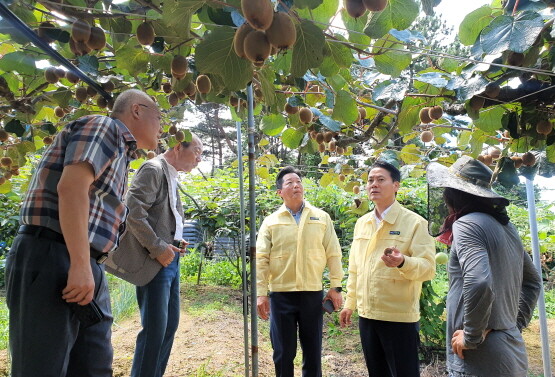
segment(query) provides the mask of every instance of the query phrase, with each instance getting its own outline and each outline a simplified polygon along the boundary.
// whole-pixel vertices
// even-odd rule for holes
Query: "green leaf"
[[[420,99],[412,97],[406,97],[403,101],[400,113],[398,117],[398,127],[401,134],[407,133],[411,131],[414,126],[420,123],[419,118],[419,113],[422,106],[422,102]]]
[[[227,89],[232,91],[244,89],[248,82],[252,80],[252,74],[253,70],[252,65],[249,61],[239,58],[235,53],[233,46],[234,29],[230,27],[225,26],[216,29],[206,34],[202,42],[197,45],[195,57],[196,67],[200,72],[220,75],[224,82]]]
[[[408,144],[410,145],[405,145],[401,150],[399,157],[403,160],[404,163],[409,164],[413,164],[417,163],[421,161],[421,156],[420,149],[414,144]]]
[[[474,119],[474,124],[480,129],[485,132],[493,132],[501,128],[502,124],[501,119],[506,110],[501,106],[496,106],[494,107],[488,108],[480,112],[480,118],[475,120]]]
[[[331,56],[325,56],[324,60],[319,69],[321,74],[326,77],[330,77],[337,74],[338,73],[340,68]]]
[[[6,132],[14,133],[17,137],[22,137],[25,131],[25,127],[22,125],[21,121],[16,119],[13,119],[7,123],[4,128]]]
[[[115,55],[116,65],[118,69],[127,70],[130,75],[134,76],[147,70],[149,60],[149,56],[139,45],[136,39],[132,37],[125,46],[118,50]]]
[[[10,180],[6,180],[1,186],[0,184],[0,194],[6,194],[12,191],[12,185]]]
[[[348,31],[349,35],[349,41],[355,44],[360,45],[358,47],[364,48],[368,46],[371,40],[368,36],[364,35],[364,27],[366,22],[367,16],[363,16],[358,19],[353,19],[347,12],[344,8],[341,11],[341,16],[344,24]]]
[[[305,8],[314,9],[320,6],[324,1],[322,0],[293,0],[294,5],[298,8],[302,9]]]
[[[473,45],[476,41],[482,30],[485,27],[490,23],[492,10],[489,5],[485,5],[467,14],[459,26],[459,32],[458,36],[462,44],[467,45]]]
[[[293,47],[291,66],[291,72],[294,77],[302,77],[309,68],[318,68],[323,60],[323,48],[325,41],[324,35],[322,31],[310,21],[303,19],[297,27],[297,40]]]
[[[305,133],[299,130],[292,128],[287,128],[283,133],[281,138],[284,146],[291,149],[296,149],[300,144],[305,134]]]
[[[86,73],[90,73],[94,75],[98,74],[99,63],[97,57],[93,56],[86,55],[84,56],[78,57],[77,59],[79,63],[79,67],[82,71]]]
[[[187,38],[191,24],[191,18],[193,14],[205,4],[206,0],[183,0],[173,1],[171,0],[164,3],[163,12],[163,16],[162,18],[165,24],[169,27],[183,31],[184,30],[186,34],[181,37]]]
[[[333,183],[334,179],[334,175],[333,175],[329,173],[324,173],[320,179],[319,183],[321,187],[325,187],[332,183]]]
[[[263,117],[260,124],[260,130],[265,134],[269,136],[275,136],[280,134],[283,130],[286,124],[286,119],[280,114],[271,114]]]
[[[419,14],[419,5],[413,0],[389,0],[388,4],[384,10],[380,12],[372,12],[366,25],[364,31],[365,34],[374,39],[380,38],[387,34],[392,29],[403,30],[409,27]]]
[[[27,54],[23,52],[15,52],[4,55],[0,60],[0,69],[6,72],[10,72],[14,71],[19,73],[19,74],[32,76],[36,75],[37,71],[35,64],[35,57],[31,55]]]
[[[339,91],[347,85],[347,81],[339,74],[335,74],[334,76],[328,77],[327,81],[330,85],[335,91]]]
[[[335,99],[335,102],[333,110],[333,118],[341,121],[348,125],[353,123],[357,119],[358,115],[358,108],[356,102],[352,97],[350,93],[343,90],[337,92]]]
[[[339,4],[339,0],[330,0],[322,1],[320,0],[321,4],[315,8],[309,9],[298,9],[297,12],[300,17],[304,18],[311,19],[316,22],[324,25],[319,26],[324,29],[328,27],[331,17],[333,17],[337,11]]]
[[[68,106],[69,102],[72,98],[72,94],[70,90],[59,88],[53,93],[51,95],[54,100],[58,105],[58,106],[63,107],[63,108]]]
[[[345,38],[338,34],[333,35],[338,40],[330,41],[326,42],[330,50],[331,56],[337,65],[340,67],[346,68],[351,66],[354,59],[352,54],[351,49],[341,42],[347,42]]]
[[[533,12],[524,12],[516,14],[516,17],[505,15],[498,16],[486,27],[485,27],[480,35],[480,41],[483,51],[488,54],[494,54],[509,50],[516,52],[525,52],[528,48],[532,46],[544,26],[543,18],[540,14]]]
[[[374,44],[373,53],[375,53],[374,60],[378,71],[384,74],[390,75],[394,77],[399,76],[402,71],[410,65],[411,61],[411,53],[406,50],[404,45],[397,43],[397,40],[392,37],[386,39],[381,39]],[[405,50],[406,52],[391,50],[382,50],[382,52],[378,54],[383,47],[388,48]],[[394,40],[392,41],[388,39],[392,38]]]
[[[555,163],[555,145],[553,144],[547,147],[546,148],[546,155],[548,162],[553,163]]]
[[[263,96],[265,105],[270,106],[274,105],[277,101],[276,96],[274,85],[273,83],[275,79],[275,73],[269,66],[265,66],[258,71],[258,78],[260,82],[261,89]]]

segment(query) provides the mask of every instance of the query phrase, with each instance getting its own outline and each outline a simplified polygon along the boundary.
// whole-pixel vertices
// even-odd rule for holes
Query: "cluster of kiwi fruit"
[[[326,131],[320,132],[316,131],[313,127],[309,127],[309,133],[310,137],[318,143],[318,150],[321,154],[327,150],[331,152],[335,152],[337,155],[341,155],[345,153],[344,147],[337,146],[336,141],[338,134],[334,132],[330,131]]]
[[[153,27],[150,22],[145,21],[138,26],[136,30],[136,37],[139,43],[144,46],[148,46],[153,44],[155,40],[155,32]]]
[[[71,36],[69,43],[70,50],[77,56],[85,55],[94,50],[102,50],[106,45],[106,38],[103,30],[99,27],[90,24],[88,20],[82,19],[78,19],[72,23]]]
[[[169,103],[172,107],[177,106],[180,100],[187,98],[194,99],[197,92],[201,94],[206,94],[210,92],[212,88],[211,79],[206,75],[202,74],[198,75],[195,81],[190,80],[183,90],[174,91],[171,82],[164,82],[161,86],[162,91],[168,95],[167,99]]]
[[[285,12],[274,12],[273,6],[271,0],[241,0],[241,8],[244,16],[247,22],[240,26],[235,33],[233,43],[235,53],[240,57],[245,58],[252,62],[256,66],[261,67],[267,58],[281,50],[290,48],[296,42],[296,28],[290,16]]]
[[[355,19],[360,17],[365,14],[366,10],[373,12],[378,12],[384,10],[388,3],[388,0],[345,0],[344,6],[348,14]]]
[[[178,129],[176,125],[171,125],[168,130],[168,134],[174,136],[176,140],[176,141],[181,142],[185,140],[185,133],[181,130]]]
[[[475,111],[479,111],[484,106],[486,98],[497,98],[499,95],[501,90],[500,85],[494,82],[490,82],[485,88],[483,92],[478,95],[474,95],[469,101],[468,105],[471,109]]]
[[[12,158],[7,156],[3,156],[5,157],[0,158],[0,185],[4,184],[7,181],[13,176],[19,175],[19,167],[14,164]]]
[[[422,124],[427,125],[435,120],[439,120],[443,115],[443,108],[440,106],[434,106],[430,107],[424,107],[420,110],[419,114],[419,118]],[[420,135],[421,141],[425,143],[430,142],[434,139],[434,134],[428,127],[424,127]]]
[[[480,154],[476,159],[482,162],[486,165],[490,166],[494,163],[493,162],[500,158],[501,154],[501,150],[499,148],[495,147],[489,147],[485,154]]]

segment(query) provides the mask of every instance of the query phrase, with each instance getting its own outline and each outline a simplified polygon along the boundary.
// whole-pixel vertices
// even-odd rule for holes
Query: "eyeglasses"
[[[150,109],[152,109],[152,107],[144,104],[136,104],[139,106],[144,107]],[[161,118],[161,113],[160,115],[159,111],[157,115],[160,120]]]

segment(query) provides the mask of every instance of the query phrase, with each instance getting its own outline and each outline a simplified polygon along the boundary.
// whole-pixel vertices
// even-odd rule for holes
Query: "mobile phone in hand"
[[[83,327],[89,327],[100,322],[104,317],[104,315],[96,302],[93,299],[89,304],[85,305],[80,305],[76,303],[71,303],[69,304],[72,310]]]
[[[327,299],[323,301],[322,306],[323,310],[327,313],[332,313],[336,310],[335,309],[334,305],[331,299]]]

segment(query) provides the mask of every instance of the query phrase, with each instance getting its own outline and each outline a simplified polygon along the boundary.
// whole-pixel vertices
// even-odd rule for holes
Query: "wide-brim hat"
[[[447,187],[459,190],[476,196],[498,200],[500,204],[507,206],[510,201],[492,190],[490,181],[493,173],[490,168],[481,162],[468,156],[462,156],[452,166],[448,167],[436,162],[430,163],[427,168],[427,180],[430,187]]]

